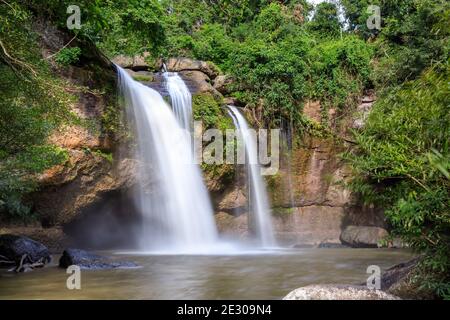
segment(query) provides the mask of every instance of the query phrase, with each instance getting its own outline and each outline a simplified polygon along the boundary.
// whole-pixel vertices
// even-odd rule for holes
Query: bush
[[[63,66],[73,65],[73,64],[77,63],[81,54],[81,49],[78,47],[74,47],[70,48],[64,48],[59,51],[56,55],[55,57],[55,61],[59,64]]]
[[[423,76],[416,80],[405,84],[383,97],[378,101],[369,117],[364,131],[355,135],[359,147],[357,152],[344,155],[354,167],[358,178],[352,182],[351,187],[362,194],[367,202],[378,204],[386,209],[386,215],[393,228],[393,234],[402,237],[404,241],[420,252],[426,253],[420,278],[423,285],[433,289],[438,295],[445,296],[450,294],[450,175],[450,114],[448,110],[448,82],[450,70],[447,64],[445,72],[438,72],[434,69],[426,71]]]
[[[196,94],[193,97],[192,105],[193,103],[193,119],[197,121],[202,121],[205,129],[213,128],[214,129],[225,130],[232,127],[232,123],[231,119],[227,116],[221,106],[214,98],[211,94]]]

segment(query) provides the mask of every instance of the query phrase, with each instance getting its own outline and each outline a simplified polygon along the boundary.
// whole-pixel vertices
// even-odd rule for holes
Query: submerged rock
[[[379,227],[363,226],[347,226],[341,234],[340,237],[341,242],[352,247],[361,248],[374,248],[379,247],[382,240],[388,236],[388,232],[384,229]]]
[[[13,266],[13,270],[16,272],[20,272],[29,271],[35,268],[42,267],[51,261],[51,257],[48,248],[42,244],[27,237],[8,234],[0,235],[0,266]]]
[[[347,248],[349,247],[345,245],[340,243],[323,242],[318,245],[318,248]]]
[[[340,285],[311,285],[295,289],[282,299],[285,300],[400,300],[400,298],[380,290],[371,290],[364,286]]]
[[[81,269],[94,270],[111,269],[122,268],[135,268],[139,266],[133,262],[125,261],[114,261],[108,258],[94,254],[84,250],[76,249],[66,249],[61,257],[59,261],[59,267],[66,268],[72,265],[78,265]]]

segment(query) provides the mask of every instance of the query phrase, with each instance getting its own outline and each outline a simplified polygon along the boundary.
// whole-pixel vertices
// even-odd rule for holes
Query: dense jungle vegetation
[[[430,289],[441,297],[450,298],[450,166],[449,44],[450,4],[444,0],[342,0],[339,7],[332,3],[324,2],[314,7],[303,0],[118,0],[79,0],[75,2],[81,9],[82,29],[66,30],[75,37],[95,43],[106,55],[150,53],[149,60],[174,56],[183,56],[212,62],[234,79],[229,90],[249,108],[254,109],[261,124],[275,128],[287,122],[294,127],[298,136],[314,125],[301,114],[304,103],[309,100],[320,100],[324,110],[333,107],[342,111],[351,110],[365,90],[375,90],[378,99],[363,130],[354,133],[355,148],[343,155],[356,171],[351,187],[362,195],[367,203],[379,204],[384,208],[394,234],[426,256],[415,279],[417,286]],[[32,212],[22,201],[22,196],[35,189],[34,175],[66,159],[65,151],[48,144],[47,139],[52,130],[64,123],[77,120],[68,107],[74,98],[61,79],[55,75],[49,61],[42,58],[33,25],[44,18],[64,30],[68,16],[66,9],[74,1],[40,0],[0,0],[0,213],[25,217]],[[69,45],[56,54],[55,61],[61,67],[76,63],[86,48]],[[381,6],[381,29],[370,30],[365,23],[371,14],[366,11],[369,4]]]

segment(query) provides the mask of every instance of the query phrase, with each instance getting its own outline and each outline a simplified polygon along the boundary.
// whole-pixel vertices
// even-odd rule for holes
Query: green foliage
[[[233,127],[231,119],[225,114],[220,104],[214,98],[211,94],[197,94],[193,96],[192,106],[193,108],[193,116],[194,120],[198,121],[202,121],[205,129],[212,128],[221,130],[225,130]]]
[[[305,95],[306,91],[304,78],[306,66],[304,60],[300,58],[306,55],[307,38],[300,37],[291,37],[279,43],[272,44],[256,39],[249,39],[238,46],[231,56],[230,62],[240,66],[239,68],[228,67],[235,79],[235,94],[252,108],[262,108],[263,116],[267,123],[279,124],[282,118],[291,119],[297,117],[301,112],[299,105]]]
[[[212,24],[210,25],[204,25],[193,37],[193,43],[192,47],[194,56],[199,59],[207,61],[213,61],[219,65],[223,65],[228,60],[230,52],[232,51],[233,43],[230,37],[226,33],[224,27],[218,24]]]
[[[448,39],[450,30],[448,26],[450,22],[450,4],[443,0],[400,0],[382,0],[378,1],[356,0],[343,0],[351,26],[367,37],[377,34],[376,44],[378,61],[375,65],[374,82],[380,87],[397,85],[407,80],[411,80],[417,77],[435,61],[445,61],[448,54],[449,44]],[[366,27],[367,14],[366,9],[369,4],[381,6],[382,27],[381,31],[373,32]]]
[[[365,130],[355,135],[359,148],[357,153],[346,155],[357,171],[359,179],[353,181],[352,187],[366,197],[366,201],[378,203],[387,209],[386,215],[392,225],[394,234],[401,236],[406,242],[419,251],[425,253],[424,269],[421,278],[426,286],[433,288],[440,294],[449,294],[450,270],[450,183],[448,171],[450,167],[450,117],[448,101],[449,91],[448,82],[450,71],[447,63],[444,72],[439,71],[443,66],[429,70],[419,79],[405,84],[383,97],[378,101],[369,117]]]
[[[94,154],[95,154],[105,159],[110,163],[113,163],[113,154],[111,153],[107,153],[100,150],[96,150],[95,152],[94,150]]]
[[[34,190],[35,186],[35,176],[51,166],[65,161],[67,155],[64,151],[47,144],[47,136],[62,123],[71,121],[74,117],[69,111],[68,107],[74,99],[64,91],[65,83],[53,76],[49,69],[47,62],[43,61],[35,34],[30,29],[31,17],[28,11],[16,3],[10,3],[0,3],[0,42],[1,46],[0,57],[0,90],[2,98],[0,102],[0,212],[5,213],[9,216],[24,218],[30,213],[29,209],[22,201],[22,196]]]
[[[99,9],[103,14],[108,24],[106,29],[99,32],[99,46],[112,54],[122,53],[131,55],[147,51],[151,52],[155,58],[165,38],[162,22],[163,10],[158,0],[139,0],[125,1],[108,1],[100,6]]]
[[[340,108],[352,106],[352,98],[359,96],[364,88],[369,86],[371,69],[370,62],[373,56],[373,50],[367,43],[355,36],[347,36],[339,40],[332,40],[323,42],[312,48],[308,54],[307,59],[310,64],[308,73],[309,75],[310,91],[309,95],[311,99],[320,100],[324,107],[334,106]]]
[[[56,55],[55,57],[55,61],[59,64],[63,66],[66,66],[74,64],[78,61],[81,53],[81,49],[78,47],[73,47],[69,48],[64,48],[59,51]]]
[[[312,21],[309,26],[310,29],[315,32],[321,37],[333,38],[338,36],[341,32],[342,26],[339,20],[337,6],[333,3],[323,2],[318,4],[315,10],[314,16]]]
[[[81,29],[72,31],[82,38],[88,38],[96,42],[103,49],[112,55],[121,53],[132,55],[146,51],[150,51],[156,56],[165,37],[162,24],[163,10],[158,0],[120,0],[116,1],[92,0],[80,0],[75,3],[69,0],[18,0],[10,2],[18,2],[39,16],[53,22],[62,28],[66,28],[66,23],[69,15],[66,11],[69,5],[78,5],[81,11]]]

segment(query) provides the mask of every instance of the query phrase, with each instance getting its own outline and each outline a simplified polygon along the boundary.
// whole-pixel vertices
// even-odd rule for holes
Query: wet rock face
[[[340,244],[339,235],[340,237],[342,222],[346,216],[342,207],[310,206],[305,207],[287,208],[288,209],[276,208],[273,209],[273,220],[277,236],[281,242],[287,245],[304,244],[313,245],[317,245],[321,243],[327,243]]]
[[[338,285],[312,285],[299,288],[291,292],[282,299],[285,300],[400,300],[400,298],[398,297],[380,290],[371,290],[364,286]]]
[[[139,266],[133,262],[125,261],[114,261],[108,258],[97,255],[84,250],[76,249],[66,249],[61,257],[59,261],[59,267],[63,268],[67,268],[72,265],[78,265],[81,269],[92,270],[103,270],[107,269],[128,268],[135,268]]]
[[[42,244],[27,237],[8,234],[4,235],[0,235],[0,266],[15,266],[15,271],[20,272],[27,271],[31,268],[40,267],[51,261],[50,253],[47,247]]]
[[[41,191],[34,196],[36,197],[35,204],[36,210],[40,213],[43,223],[49,226],[66,224],[72,221],[82,214],[85,209],[102,199],[104,195],[122,189],[130,188],[137,182],[135,173],[136,162],[130,159],[125,159],[119,162],[115,167],[106,159],[100,155],[77,150],[69,150],[70,160],[64,165],[55,167],[47,171],[40,177]]]
[[[218,227],[218,231],[222,234],[226,236],[232,237],[234,239],[244,239],[248,237],[250,233],[249,232],[249,223],[247,214],[243,214],[239,215],[234,214],[225,212],[218,212],[215,216],[216,223]]]
[[[388,232],[384,229],[379,227],[363,226],[347,226],[342,233],[340,237],[341,242],[352,247],[361,248],[375,248],[380,246],[380,242],[388,236]]]

